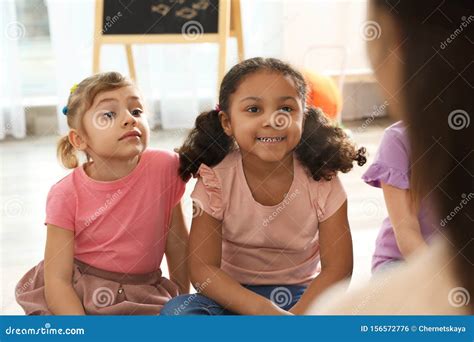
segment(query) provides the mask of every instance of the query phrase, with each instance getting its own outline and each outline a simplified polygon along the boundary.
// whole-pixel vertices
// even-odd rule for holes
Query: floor
[[[1,189],[0,196],[1,204],[0,253],[0,315],[15,315],[24,313],[14,300],[14,289],[17,282],[24,273],[43,258],[46,231],[43,225],[46,196],[51,185],[70,172],[58,164],[55,154],[57,136],[41,136],[18,140],[11,139],[0,142],[1,168]],[[365,146],[369,153],[368,163],[362,167],[356,167],[350,173],[340,176],[348,194],[349,212],[349,219],[353,236],[354,252],[354,271],[352,284],[356,284],[369,279],[371,257],[378,228],[386,213],[381,190],[365,185],[360,178],[373,158],[384,129],[391,123],[386,119],[358,121],[346,123],[346,127],[351,130],[354,139],[359,146]],[[158,131],[152,133],[150,147],[172,149],[180,145],[186,133],[185,129],[184,130]],[[187,200],[194,184],[189,183],[184,198],[187,221],[192,218],[191,201]],[[166,265],[162,269],[167,272]]]

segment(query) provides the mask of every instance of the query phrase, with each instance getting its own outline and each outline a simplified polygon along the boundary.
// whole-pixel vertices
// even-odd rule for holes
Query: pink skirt
[[[158,315],[164,305],[172,298],[180,294],[177,285],[168,279],[162,276],[161,270],[146,274],[122,274],[98,269],[79,261],[75,259],[72,283],[73,287],[81,301],[87,315]],[[27,315],[52,315],[48,308],[44,293],[44,260],[25,274],[16,286],[15,292],[17,302],[24,310]]]

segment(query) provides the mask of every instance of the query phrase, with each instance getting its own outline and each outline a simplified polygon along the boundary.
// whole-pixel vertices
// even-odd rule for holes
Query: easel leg
[[[132,47],[130,44],[126,44],[125,46],[126,50],[127,59],[129,70],[130,78],[134,81],[136,81],[136,74],[134,60],[133,54]]]
[[[97,43],[94,43],[93,50],[93,74],[95,74],[99,72],[100,70],[100,58],[101,48],[101,44]]]
[[[232,0],[232,14],[234,26],[237,42],[238,56],[238,60],[239,62],[243,61],[245,57],[244,44],[242,26],[241,15],[241,11],[240,0]]]
[[[219,39],[218,37],[219,55],[218,78],[218,93],[219,89],[220,83],[223,78],[226,71],[227,44],[227,39],[230,34],[230,8],[228,0],[220,0],[219,3],[219,16],[218,31]]]
[[[96,0],[95,5],[95,21],[93,47],[93,64],[92,66],[93,70],[93,74],[99,73],[100,69],[100,59],[101,49],[102,27],[103,5],[103,0]]]

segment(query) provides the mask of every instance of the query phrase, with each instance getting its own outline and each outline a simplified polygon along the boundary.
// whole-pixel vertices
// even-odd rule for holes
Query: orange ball
[[[338,114],[342,109],[342,95],[333,79],[328,76],[321,75],[311,71],[305,70],[303,74],[308,86],[308,90],[307,103],[308,105],[321,108],[326,115],[332,120],[336,120]]]

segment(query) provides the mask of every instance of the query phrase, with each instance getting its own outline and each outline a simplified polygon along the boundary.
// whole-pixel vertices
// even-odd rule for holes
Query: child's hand
[[[262,298],[264,300],[261,307],[260,314],[263,315],[292,315],[294,314],[289,311],[285,310],[276,305],[272,302],[269,300]]]
[[[303,311],[299,309],[297,305],[293,306],[288,312],[292,315],[302,315],[303,313]]]
[[[295,314],[293,313],[292,313],[290,309],[289,311],[279,308],[278,309],[274,309],[269,311],[269,312],[262,313],[262,315],[271,315],[278,316],[278,315],[291,316]]]

